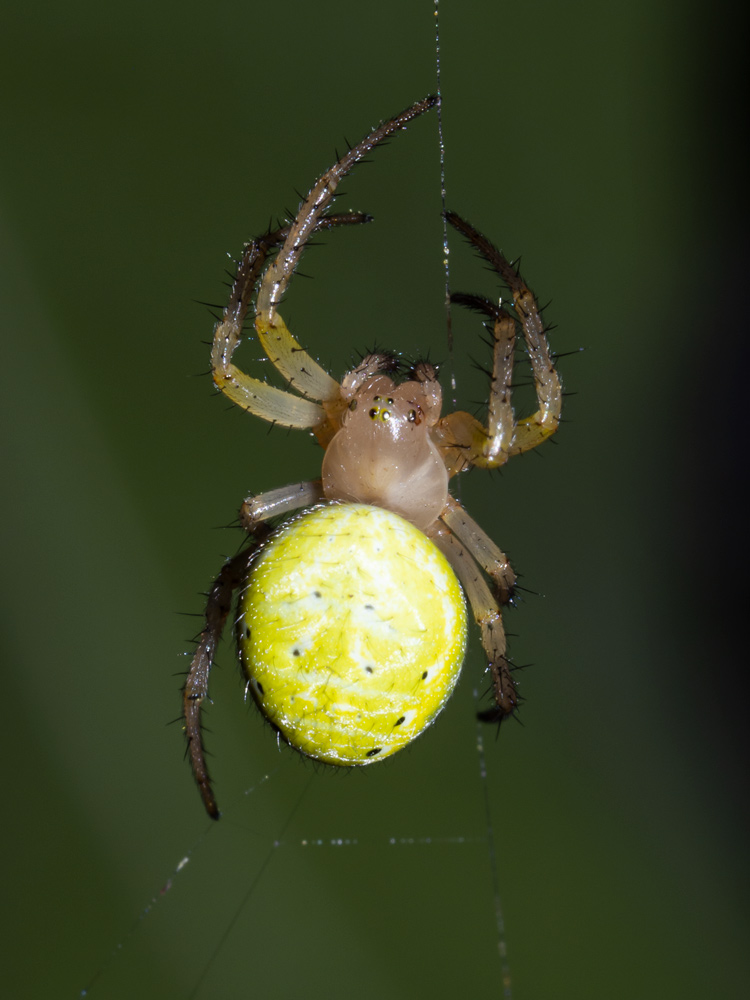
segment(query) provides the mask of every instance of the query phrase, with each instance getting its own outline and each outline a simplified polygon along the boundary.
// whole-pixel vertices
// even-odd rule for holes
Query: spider
[[[320,479],[285,486],[245,499],[239,517],[253,544],[226,562],[208,594],[205,620],[183,689],[185,729],[193,772],[209,816],[219,816],[202,744],[200,713],[217,644],[237,592],[236,634],[248,691],[285,741],[308,756],[339,765],[369,764],[394,752],[428,727],[451,693],[463,660],[466,632],[465,593],[487,657],[495,705],[479,717],[500,722],[515,712],[519,700],[508,660],[500,607],[512,601],[516,577],[505,555],[449,492],[449,479],[472,466],[495,468],[543,442],[558,429],[562,394],[537,302],[518,272],[490,241],[453,211],[445,219],[472,244],[512,293],[512,311],[474,294],[452,293],[451,301],[483,314],[493,335],[493,361],[486,426],[469,413],[457,411],[441,417],[441,390],[435,366],[422,360],[405,369],[394,353],[370,353],[338,383],[298,345],[277,310],[308,240],[322,230],[371,222],[364,213],[329,213],[340,180],[376,146],[437,105],[438,97],[428,96],[376,128],[325,172],[313,186],[291,223],[248,242],[239,261],[228,304],[214,330],[211,360],[214,385],[240,407],[274,425],[310,430],[324,450]],[[254,329],[268,359],[294,391],[282,390],[243,373],[231,361],[254,297]],[[510,401],[516,330],[523,331],[539,405],[531,417],[516,421]],[[268,521],[300,510],[305,510],[273,532]]]

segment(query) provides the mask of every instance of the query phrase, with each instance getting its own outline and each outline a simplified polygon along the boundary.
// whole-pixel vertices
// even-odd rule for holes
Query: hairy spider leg
[[[437,96],[429,96],[416,103],[374,130],[319,178],[302,204],[296,218],[290,225],[251,242],[245,249],[228,307],[215,331],[212,361],[215,384],[236,404],[269,422],[289,427],[315,429],[321,444],[326,445],[333,432],[329,422],[337,417],[336,409],[340,399],[340,385],[297,343],[276,310],[296,268],[303,250],[311,236],[322,229],[371,221],[371,217],[359,212],[324,216],[342,178],[375,147],[437,104]],[[240,339],[242,327],[257,282],[270,251],[280,244],[281,248],[264,273],[257,293],[255,329],[267,356],[287,382],[305,398],[298,397],[245,374],[229,361]],[[329,403],[329,412],[320,405],[320,401]]]
[[[217,646],[233,603],[234,591],[244,582],[253,553],[253,549],[242,552],[226,563],[209,591],[205,616],[205,627],[199,637],[197,647],[188,672],[183,690],[183,701],[187,749],[195,779],[208,814],[215,819],[219,819],[219,812],[213,792],[206,762],[201,730],[201,705],[208,692],[208,680]]]
[[[495,595],[500,605],[506,605],[512,601],[516,580],[516,576],[506,556],[495,543],[455,498],[449,497],[447,504],[440,516],[443,522],[466,548],[491,579],[495,589]]]
[[[515,420],[511,400],[511,387],[513,375],[516,326],[514,318],[502,307],[480,296],[452,292],[450,297],[451,303],[461,305],[487,315],[493,321],[493,367],[491,377],[486,429],[467,413],[459,411],[446,417],[448,424],[455,428],[463,424],[464,430],[472,436],[472,465],[488,468],[500,466],[507,461],[515,429]]]
[[[475,622],[480,628],[482,644],[486,654],[492,678],[496,707],[479,715],[485,721],[501,721],[514,713],[518,703],[518,697],[508,661],[506,657],[507,644],[500,611],[473,557],[458,537],[439,521],[426,532],[446,558],[456,574],[463,587],[469,602]]]
[[[446,212],[446,220],[466,237],[509,287],[513,298],[516,317],[483,297],[458,293],[451,294],[451,300],[488,315],[493,321],[493,368],[487,429],[468,413],[458,411],[443,418],[438,428],[437,436],[452,474],[471,465],[490,468],[502,465],[512,456],[532,449],[554,434],[559,425],[563,387],[554,365],[536,300],[525,282],[499,249],[469,223],[453,212]],[[511,405],[511,386],[515,340],[515,317],[521,325],[532,369],[539,409],[528,418],[515,422]]]
[[[363,157],[394,133],[405,128],[411,121],[436,105],[438,98],[432,95],[421,100],[377,128],[350,150],[319,178],[300,207],[296,219],[289,227],[283,246],[262,277],[257,297],[255,327],[259,340],[271,362],[293,388],[309,398],[330,403],[330,415],[335,422],[337,405],[340,401],[340,386],[294,339],[277,310],[307,242],[325,218],[324,213],[331,203],[340,182]],[[329,427],[317,434],[321,444],[326,445],[331,435]],[[363,217],[362,221],[369,221],[369,217]]]
[[[301,207],[296,219],[288,226],[269,232],[246,245],[239,264],[228,304],[214,332],[211,360],[215,385],[237,405],[267,421],[289,427],[312,429],[325,446],[336,428],[333,421],[341,398],[341,386],[300,347],[275,311],[311,235],[323,229],[372,221],[362,212],[323,216],[341,179],[370,150],[438,103],[437,96],[423,99],[373,131],[320,178]],[[227,562],[209,592],[204,625],[183,689],[185,728],[192,767],[207,813],[217,819],[219,815],[207,768],[200,727],[201,705],[208,692],[208,681],[215,651],[232,605],[233,593],[245,582],[255,546]],[[303,395],[298,396],[246,375],[230,361],[241,339],[243,325],[268,255],[278,246],[283,247],[265,273],[256,299],[256,330],[269,359],[292,387]],[[246,530],[259,541],[269,533],[264,520],[323,499],[320,480],[285,487],[245,500],[240,513]],[[367,359],[367,365],[387,369],[387,359]],[[330,403],[331,415],[316,400]]]
[[[340,182],[358,162],[374,148],[396,132],[404,128],[415,118],[436,106],[439,100],[436,95],[431,95],[417,102],[393,118],[379,126],[357,145],[351,149],[320,177],[312,188],[290,228],[282,248],[264,276],[258,295],[256,313],[272,327],[276,309],[286,289],[306,243],[314,231],[318,221],[331,201]]]
[[[300,429],[314,427],[326,421],[327,415],[322,406],[247,375],[231,363],[232,356],[241,340],[244,321],[251,304],[259,276],[271,251],[284,243],[291,227],[287,226],[258,237],[246,245],[238,266],[229,301],[221,320],[215,327],[211,356],[214,384],[237,405],[269,422]],[[343,225],[361,224],[370,221],[370,217],[358,212],[340,215],[333,215],[318,221],[315,231]],[[338,384],[326,376],[330,383]]]
[[[183,690],[184,716],[189,755],[194,775],[207,812],[213,819],[220,816],[213,792],[206,762],[201,730],[200,715],[202,703],[208,692],[208,681],[217,646],[233,603],[235,591],[244,585],[257,545],[226,562],[209,592],[205,614],[205,627],[199,637]],[[324,498],[320,480],[293,484],[246,499],[240,513],[244,528],[260,543],[270,532],[263,522],[275,516],[317,503]]]

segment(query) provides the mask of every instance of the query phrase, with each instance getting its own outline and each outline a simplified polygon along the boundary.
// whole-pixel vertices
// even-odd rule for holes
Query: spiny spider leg
[[[217,646],[233,603],[235,591],[245,582],[251,561],[257,549],[256,544],[227,562],[209,591],[205,615],[206,623],[202,632],[188,672],[183,692],[185,727],[191,764],[206,810],[212,818],[219,818],[219,812],[214,796],[206,763],[200,723],[202,702],[208,693],[209,676]],[[319,480],[288,485],[245,500],[240,512],[243,525],[250,535],[259,543],[270,534],[270,530],[263,522],[275,516],[320,502],[323,498],[322,486]]]
[[[426,532],[445,556],[461,583],[468,599],[475,621],[480,628],[482,641],[492,678],[496,708],[479,715],[484,721],[500,721],[514,713],[518,703],[518,697],[506,655],[507,645],[500,611],[477,565],[468,550],[452,532],[439,522]]]
[[[464,411],[455,411],[442,418],[437,429],[437,436],[450,476],[464,470],[471,465],[489,468],[500,466],[507,461],[515,430],[515,420],[511,402],[511,386],[513,373],[516,326],[514,318],[502,307],[481,296],[452,292],[450,301],[486,315],[493,321],[493,360],[486,429],[470,414]]]
[[[431,96],[421,100],[377,128],[343,156],[319,178],[300,207],[296,218],[289,228],[282,248],[263,276],[257,296],[255,326],[258,337],[269,359],[291,385],[304,395],[316,400],[329,402],[334,408],[339,400],[339,384],[306,353],[292,336],[277,310],[307,242],[319,226],[340,182],[360,160],[392,134],[406,127],[410,121],[435,106],[439,98]],[[324,431],[318,436],[321,443],[326,444],[328,435]],[[361,221],[369,221],[369,217],[363,217]]]
[[[245,250],[229,305],[216,329],[212,357],[215,384],[234,402],[263,419],[287,427],[319,429],[318,438],[324,445],[331,437],[331,427],[325,427],[332,415],[318,403],[327,401],[334,412],[340,400],[340,386],[294,339],[276,310],[310,237],[322,228],[368,222],[370,217],[361,213],[325,216],[340,181],[358,161],[394,133],[406,127],[408,123],[437,104],[438,97],[432,96],[423,99],[374,130],[320,177],[302,204],[296,218],[290,225],[251,242]],[[240,339],[242,323],[249,307],[251,295],[270,250],[284,244],[263,275],[257,295],[255,327],[259,340],[269,359],[290,385],[307,398],[303,399],[246,375],[229,361]]]
[[[247,244],[239,263],[229,302],[214,332],[211,360],[215,385],[239,406],[270,422],[297,428],[312,428],[326,420],[326,413],[321,406],[246,375],[230,361],[242,337],[242,328],[261,272],[271,251],[285,241],[292,226],[287,226],[255,239]],[[337,226],[358,224],[370,221],[370,217],[359,212],[328,216],[317,221],[314,232]],[[311,374],[311,383],[327,393],[339,385],[305,354]],[[301,352],[301,348],[292,340],[294,347]],[[322,393],[315,398],[325,398]]]
[[[273,323],[268,322],[258,311],[255,322],[256,332],[268,358],[290,385],[304,396],[317,401],[332,401],[338,399],[340,387],[338,382],[305,351],[291,334],[280,315],[276,314]],[[372,216],[355,212],[336,215],[324,215],[318,218],[312,230],[313,234],[325,228],[372,222]],[[293,224],[286,228],[287,238],[293,228]]]
[[[441,515],[441,519],[453,533],[466,547],[474,558],[491,579],[495,589],[495,597],[501,606],[511,603],[516,582],[516,576],[506,556],[470,515],[460,503],[450,496],[447,504]]]
[[[201,728],[201,705],[208,692],[208,680],[216,649],[228,615],[232,607],[234,593],[246,577],[253,549],[242,552],[226,563],[209,591],[205,615],[206,621],[188,672],[183,690],[183,704],[188,751],[194,775],[207,812],[214,819],[219,819],[219,811],[213,793],[206,763]]]
[[[504,464],[507,459],[515,428],[515,423],[511,400],[511,394],[516,336],[516,325],[512,316],[500,306],[482,297],[463,293],[452,293],[450,299],[452,304],[459,304],[488,316],[493,321],[493,366],[488,404],[487,427],[481,446],[481,454],[472,461],[474,465],[487,467],[494,467]]]
[[[380,125],[321,176],[309,193],[288,233],[284,245],[264,276],[258,295],[256,312],[269,326],[273,326],[275,313],[306,243],[312,234],[319,219],[331,201],[340,182],[353,166],[378,145],[394,133],[404,128],[414,119],[437,105],[439,97],[432,95],[417,102],[393,118]]]
[[[360,213],[325,214],[341,180],[370,150],[438,103],[438,97],[427,97],[371,132],[365,139],[347,153],[316,182],[292,223],[251,241],[243,251],[226,310],[215,329],[211,355],[214,382],[219,389],[241,407],[270,422],[289,427],[312,429],[325,448],[341,425],[341,413],[350,404],[341,387],[293,338],[276,311],[309,237],[322,229],[368,222],[370,217]],[[201,705],[208,692],[208,680],[214,654],[235,594],[246,578],[254,552],[254,547],[227,562],[210,590],[206,610],[206,622],[188,672],[183,697],[188,752],[205,807],[214,819],[219,815],[207,768],[200,730]],[[241,510],[242,525],[257,542],[271,533],[264,520],[324,499],[321,481],[294,484],[245,501]],[[255,326],[261,344],[277,370],[300,395],[287,392],[244,374],[231,361],[258,283]],[[368,357],[354,376],[390,369],[394,360],[385,355]],[[276,258],[267,266],[268,255],[280,245]]]
[[[495,461],[487,460],[484,453],[468,456],[471,464],[492,466],[503,464],[508,457],[534,448],[556,431],[559,424],[562,399],[561,381],[555,369],[546,336],[543,322],[533,294],[520,275],[499,249],[469,223],[453,212],[446,212],[445,217],[454,228],[465,236],[500,276],[511,291],[517,316],[522,328],[532,369],[539,408],[533,415],[518,422],[506,452],[501,450]],[[477,308],[478,303],[490,304],[478,297],[468,296],[470,306]],[[496,339],[498,322],[496,317],[495,328]],[[476,439],[471,450],[476,451]]]

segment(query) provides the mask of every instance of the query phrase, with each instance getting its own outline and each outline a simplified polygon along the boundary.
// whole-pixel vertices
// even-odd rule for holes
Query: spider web
[[[435,12],[435,61],[437,93],[440,98],[437,109],[437,117],[439,141],[440,185],[443,220],[443,248],[444,254],[446,330],[449,363],[452,410],[458,410],[458,390],[455,363],[451,305],[450,249],[448,241],[446,163],[442,110],[441,38],[440,33],[440,0],[434,0]],[[509,999],[512,995],[510,968],[508,963],[505,924],[500,893],[500,884],[491,807],[484,736],[484,728],[477,717],[476,749],[486,821],[486,841],[492,884],[494,911],[498,937],[497,944],[502,971],[503,996]],[[456,488],[458,499],[462,501],[461,478],[457,477]],[[479,711],[479,692],[474,689],[474,701]]]
[[[354,913],[379,922],[390,898],[401,903],[393,925],[407,933],[410,913],[419,914],[425,929],[410,929],[410,946],[417,952],[428,946],[445,920],[452,939],[457,931],[449,920],[452,904],[460,904],[461,917],[475,932],[484,925],[482,945],[477,940],[475,956],[491,945],[486,930],[490,901],[487,857],[493,857],[492,826],[484,790],[493,781],[483,770],[477,775],[477,751],[469,740],[473,721],[466,710],[476,696],[465,679],[455,709],[393,767],[387,762],[349,774],[315,766],[284,747],[278,752],[270,731],[253,710],[248,721],[252,746],[245,746],[245,760],[276,763],[245,790],[229,798],[219,823],[199,818],[199,832],[84,989],[81,996],[126,997],[146,982],[157,982],[164,969],[182,969],[183,981],[177,992],[173,981],[159,995],[199,997],[221,995],[248,974],[249,953],[243,943],[297,932],[317,909],[339,901],[326,918],[339,940],[341,924],[353,906],[346,882],[357,879]],[[409,805],[408,789],[433,781],[432,809]],[[329,944],[324,924],[316,930],[314,921],[305,947],[314,955]],[[402,977],[402,989],[391,989],[392,996],[412,996],[417,986]],[[375,992],[359,991],[362,997],[376,996],[387,984],[374,978]],[[470,808],[462,791],[472,771]],[[458,983],[434,995],[455,995]],[[498,974],[480,977],[491,983]],[[363,933],[374,930],[365,920]],[[344,801],[352,818],[345,819]],[[458,877],[460,892],[451,884]],[[478,757],[484,767],[483,748]]]

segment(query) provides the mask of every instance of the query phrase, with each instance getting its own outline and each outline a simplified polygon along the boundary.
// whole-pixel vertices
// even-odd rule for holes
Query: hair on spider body
[[[489,671],[494,707],[485,715],[498,722],[515,714],[520,699],[507,656],[501,608],[513,602],[517,578],[505,554],[449,492],[450,479],[470,468],[499,469],[512,457],[536,448],[558,429],[562,393],[536,300],[515,266],[480,232],[452,211],[444,219],[465,237],[512,295],[512,309],[470,293],[451,293],[451,301],[481,314],[489,323],[492,357],[486,415],[482,421],[464,410],[443,414],[438,367],[425,358],[407,362],[396,352],[372,349],[337,381],[296,342],[278,311],[303,251],[318,232],[372,221],[366,213],[331,213],[341,180],[376,147],[438,104],[437,96],[428,96],[377,127],[342,156],[315,182],[294,216],[246,244],[237,265],[227,305],[215,328],[210,357],[214,384],[230,401],[271,425],[310,431],[323,449],[320,477],[248,496],[240,506],[240,521],[250,544],[226,562],[208,594],[203,628],[183,688],[184,725],[193,773],[209,816],[219,817],[201,737],[201,711],[216,647],[236,599],[235,631],[247,689],[281,737],[307,757],[345,767],[369,765],[398,751],[432,724],[454,688],[464,658],[468,611],[479,629]],[[284,389],[245,374],[233,362],[252,305],[256,340],[285,385]],[[517,420],[510,400],[517,335],[525,343],[538,405],[530,416]]]

